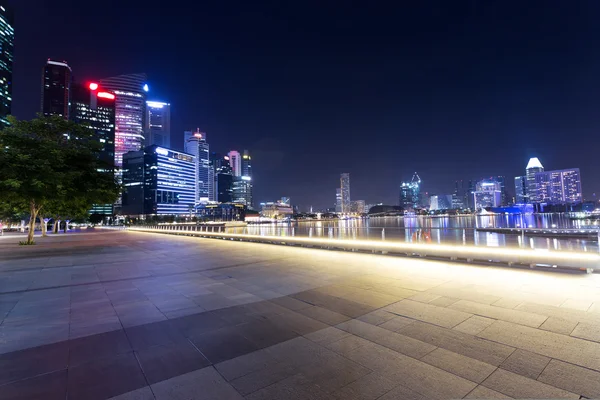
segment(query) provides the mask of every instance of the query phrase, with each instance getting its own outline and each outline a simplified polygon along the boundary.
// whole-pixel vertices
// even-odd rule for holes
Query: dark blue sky
[[[249,148],[254,160],[256,201],[261,202],[288,196],[301,207],[333,205],[340,172],[351,172],[351,198],[396,204],[399,183],[417,170],[428,192],[451,193],[455,180],[505,174],[510,183],[515,175],[522,174],[529,157],[537,155],[547,169],[580,167],[585,197],[600,191],[600,111],[600,1],[444,1],[355,3],[338,1],[271,2],[227,1],[172,2],[120,1],[52,1],[16,0],[16,34],[13,114],[28,119],[39,109],[41,68],[48,57],[66,60],[72,67],[76,79],[85,80],[125,73],[147,72],[154,99],[168,101],[172,104],[172,137],[176,148],[182,145],[182,130],[198,127],[207,132],[212,151]]]

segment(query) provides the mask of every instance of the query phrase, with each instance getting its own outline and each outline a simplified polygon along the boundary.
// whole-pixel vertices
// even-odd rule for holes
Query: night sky
[[[581,168],[584,196],[590,200],[594,191],[600,193],[600,157],[600,1],[426,1],[404,2],[280,1],[264,2],[243,0],[190,2],[102,1],[63,0],[59,1],[13,0],[16,15],[13,113],[20,118],[31,118],[39,110],[41,71],[47,57],[68,61],[76,79],[84,81],[126,73],[145,72],[149,75],[150,99],[172,103],[172,147],[182,149],[184,130],[198,127],[207,133],[212,152],[249,149],[253,157],[255,202],[271,201],[287,195],[302,208],[333,206],[341,172],[351,173],[351,199],[397,204],[399,183],[417,171],[423,182],[423,190],[439,194],[452,193],[455,180],[506,174],[511,194],[513,177],[522,174],[529,157],[538,156],[546,169]]]

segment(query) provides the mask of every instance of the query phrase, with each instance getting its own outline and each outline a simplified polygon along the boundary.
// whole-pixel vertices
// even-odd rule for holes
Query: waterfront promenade
[[[600,398],[600,275],[503,268],[394,257],[135,232],[95,231],[37,238],[38,246],[17,247],[18,237],[0,237],[0,399],[259,399],[374,399],[485,398]]]

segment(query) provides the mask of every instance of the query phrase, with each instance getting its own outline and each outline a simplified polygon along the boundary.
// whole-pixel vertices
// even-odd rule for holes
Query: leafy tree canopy
[[[39,116],[31,121],[21,121],[9,116],[12,125],[0,131],[0,203],[15,211],[28,211],[30,215],[30,236],[32,242],[35,220],[39,213],[56,216],[82,217],[94,204],[109,204],[115,201],[119,193],[119,187],[114,178],[113,166],[104,164],[99,157],[102,148],[93,131],[76,123],[57,116],[45,117]]]

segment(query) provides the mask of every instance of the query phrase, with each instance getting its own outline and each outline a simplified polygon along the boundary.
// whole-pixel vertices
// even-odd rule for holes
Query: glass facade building
[[[476,189],[473,193],[473,197],[474,209],[481,209],[489,207],[496,207],[500,206],[502,201],[502,197],[501,184],[495,180],[491,179],[489,180],[484,180],[477,182]]]
[[[412,178],[411,182],[402,182],[400,188],[400,200],[399,202],[400,206],[404,208],[404,210],[413,210],[419,208],[420,204],[420,186],[421,182],[420,178],[416,172],[415,172]]]
[[[14,49],[14,22],[12,10],[7,5],[0,5],[0,129],[9,125],[8,121],[6,117],[11,114],[12,98],[12,80]]]
[[[100,85],[104,88],[116,94],[115,105],[116,109],[115,156],[115,166],[121,167],[124,154],[130,151],[138,151],[144,146],[144,121],[146,101],[146,73],[122,75],[101,80]]]
[[[342,173],[340,177],[341,201],[342,213],[350,213],[351,211],[350,185],[350,178],[349,173]]]
[[[184,135],[185,139],[184,146],[184,150],[189,154],[194,155],[195,159],[196,181],[195,187],[196,189],[196,202],[201,203],[207,203],[211,197],[210,195],[212,187],[211,182],[208,182],[212,175],[209,171],[210,167],[210,156],[209,145],[206,140],[206,134],[198,130],[189,136],[187,131]]]
[[[526,191],[525,196],[526,200],[525,203],[535,203],[539,202],[539,196],[537,188],[536,178],[536,174],[544,171],[544,168],[538,158],[535,157],[530,159],[526,167]]]
[[[168,103],[155,101],[146,101],[145,135],[145,146],[156,145],[163,147],[170,148],[170,104]]]
[[[65,62],[51,60],[49,59],[44,67],[42,77],[41,111],[44,116],[49,116],[54,115],[69,119],[71,97],[72,71],[69,65]]]
[[[195,179],[196,175],[195,160],[193,155],[153,145],[139,151],[125,153],[123,160],[123,179],[124,189],[122,210],[124,214],[131,215],[188,215],[193,212],[195,203]]]
[[[228,154],[230,166],[231,166],[232,174],[235,176],[242,176],[242,161],[241,156],[239,152],[235,150],[231,150]]]
[[[549,171],[540,172],[535,175],[538,202],[550,204],[570,204],[582,202],[582,191],[580,175],[580,170],[577,168],[570,169]]]
[[[243,176],[237,177],[233,177],[233,185],[232,189],[233,201],[234,203],[243,204],[249,208],[252,208],[252,182],[251,177],[247,176]]]
[[[515,177],[515,203],[518,204],[525,204],[527,199],[526,195],[527,189],[527,183],[526,176],[517,176],[519,177]]]

